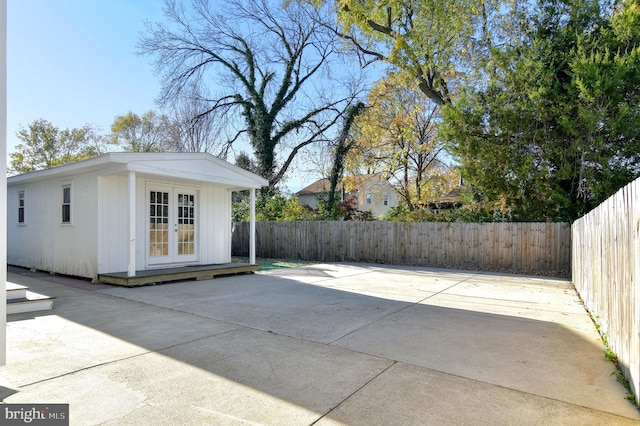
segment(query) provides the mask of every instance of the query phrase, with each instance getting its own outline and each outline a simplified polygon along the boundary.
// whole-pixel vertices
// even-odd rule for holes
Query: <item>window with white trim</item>
[[[71,185],[67,184],[62,186],[62,223],[67,224],[71,224]]]
[[[385,194],[383,196],[383,205],[386,206],[388,205],[388,196],[389,195]]]
[[[20,224],[24,224],[25,222],[25,192],[26,191],[22,190],[18,192],[18,223]]]
[[[372,200],[372,196],[371,192],[367,192],[369,193],[366,193],[366,202],[367,204],[371,204]]]

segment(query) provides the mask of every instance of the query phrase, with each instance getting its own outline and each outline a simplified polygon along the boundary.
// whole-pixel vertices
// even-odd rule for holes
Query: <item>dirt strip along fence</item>
[[[638,404],[640,392],[640,233],[640,178],[623,188],[591,212],[574,222],[572,226],[572,281],[611,349],[617,355],[619,367],[628,381]]]
[[[519,273],[531,273],[555,276],[569,276],[571,258],[571,230],[569,225],[564,223],[418,223],[374,221],[368,222],[344,221],[302,221],[298,222],[256,222],[256,257],[327,262],[361,262],[479,270]],[[240,256],[248,251],[249,223],[234,223],[233,244],[233,253]]]

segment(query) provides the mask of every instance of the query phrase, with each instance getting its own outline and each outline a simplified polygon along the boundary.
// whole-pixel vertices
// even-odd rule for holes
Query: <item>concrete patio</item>
[[[625,399],[626,391],[612,375],[615,366],[605,359],[599,335],[570,283],[562,279],[434,269],[360,264],[317,264],[214,279],[134,288],[113,287],[23,270],[10,270],[7,280],[56,297],[53,310],[7,317],[7,365],[0,368],[0,390],[5,403],[69,403],[71,425],[167,424],[384,425],[640,424],[639,411]]]

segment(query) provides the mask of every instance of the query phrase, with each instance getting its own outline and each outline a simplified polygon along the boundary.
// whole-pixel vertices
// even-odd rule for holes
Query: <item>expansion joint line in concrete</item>
[[[152,349],[136,354],[95,364],[54,376],[19,386],[21,388],[29,387],[35,385],[53,380],[96,368],[132,359],[154,353],[158,353],[180,346],[223,335],[234,331],[236,330],[228,330],[223,332],[205,336],[156,349]]]
[[[312,426],[316,424],[321,420],[326,417],[334,411],[341,405],[361,390],[383,374],[396,364],[396,361],[392,361],[390,365],[389,365],[381,371],[344,398],[328,411],[313,422],[309,425]]]
[[[420,304],[428,299],[443,293],[458,285],[463,283],[478,275],[473,275],[453,284],[442,290],[424,298],[416,302],[410,304],[395,311],[391,312],[384,316],[377,319],[358,328],[353,330],[346,334],[328,343],[328,345],[333,345],[342,339],[367,327],[378,322],[398,313],[415,306]]]
[[[475,274],[470,276],[443,289],[428,296],[417,302],[415,304],[419,304],[428,299],[432,298],[441,294],[457,286],[478,276],[478,274]]]

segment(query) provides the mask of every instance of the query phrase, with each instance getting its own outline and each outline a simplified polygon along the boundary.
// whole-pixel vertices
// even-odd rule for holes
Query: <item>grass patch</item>
[[[256,258],[256,262],[260,267],[260,271],[269,270],[279,269],[286,268],[295,268],[316,263],[308,261],[300,260],[270,259],[272,258]],[[248,258],[244,257],[234,257],[233,260],[234,263],[248,263]]]
[[[639,408],[636,402],[635,396],[627,379],[622,372],[618,363],[618,356],[610,345],[608,339],[607,333],[603,332],[601,323],[599,321],[599,317],[593,315],[590,311],[586,310],[595,326],[596,330],[601,337],[603,348],[605,358],[613,363],[616,369],[611,374],[611,376],[615,376],[617,381],[627,390],[626,399],[630,402],[637,408]]]

